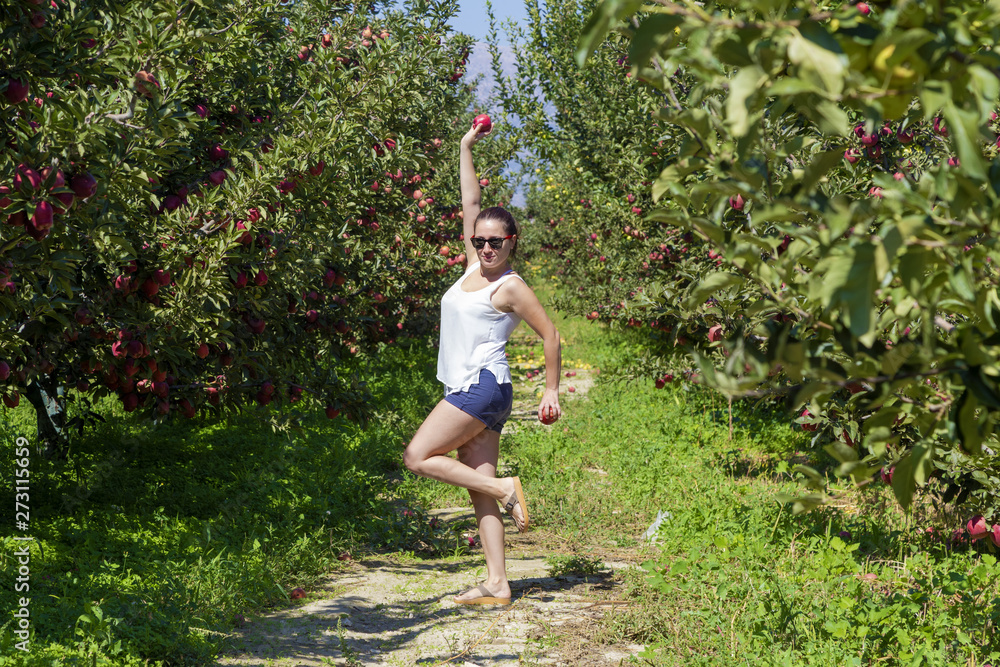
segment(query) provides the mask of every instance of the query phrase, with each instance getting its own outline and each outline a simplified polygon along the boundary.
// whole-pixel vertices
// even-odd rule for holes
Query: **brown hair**
[[[479,221],[492,220],[498,221],[503,223],[506,235],[519,235],[519,226],[511,213],[504,208],[498,206],[488,208],[481,211],[474,222],[473,231],[475,233],[475,228]],[[513,261],[516,256],[517,244],[518,240],[514,240],[513,246],[509,257],[509,261]]]

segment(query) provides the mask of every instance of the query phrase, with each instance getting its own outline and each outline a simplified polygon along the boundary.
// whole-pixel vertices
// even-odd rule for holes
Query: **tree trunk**
[[[68,441],[65,425],[66,408],[63,388],[53,375],[39,380],[34,380],[27,386],[26,395],[28,399],[36,409],[37,421],[37,432],[38,444],[45,446],[45,455],[50,458],[66,459],[68,451]]]

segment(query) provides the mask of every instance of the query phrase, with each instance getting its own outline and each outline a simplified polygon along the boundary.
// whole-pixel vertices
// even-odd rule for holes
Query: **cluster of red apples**
[[[29,236],[38,241],[49,235],[56,219],[71,209],[77,199],[86,200],[93,196],[97,188],[97,180],[86,171],[80,171],[67,180],[62,170],[47,166],[37,170],[25,164],[19,164],[12,184],[0,186],[0,215],[4,216],[4,222],[9,225],[23,227]],[[14,211],[4,215],[5,210],[12,207],[17,199],[24,203]]]

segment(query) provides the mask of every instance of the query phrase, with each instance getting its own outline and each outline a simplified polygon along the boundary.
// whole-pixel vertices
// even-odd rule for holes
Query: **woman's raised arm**
[[[473,162],[472,147],[484,134],[480,133],[481,124],[473,126],[461,140],[460,149],[460,183],[462,199],[463,235],[467,262],[472,263],[472,257],[476,257],[476,252],[471,242],[474,223],[481,210],[481,190]]]

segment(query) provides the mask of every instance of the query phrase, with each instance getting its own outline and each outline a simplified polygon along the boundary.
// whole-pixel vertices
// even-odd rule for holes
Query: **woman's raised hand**
[[[484,125],[482,123],[473,126],[463,137],[461,141],[462,146],[469,147],[471,148],[478,140],[487,134],[480,131]]]

